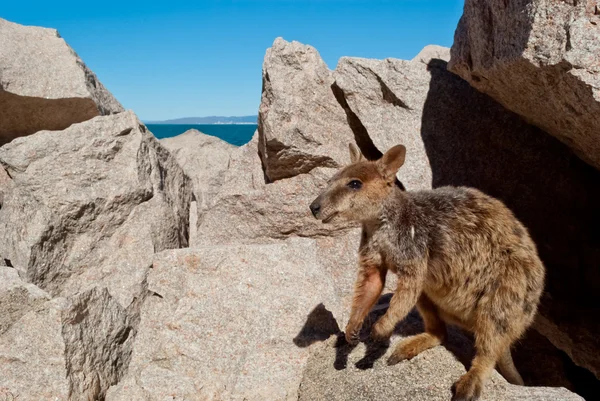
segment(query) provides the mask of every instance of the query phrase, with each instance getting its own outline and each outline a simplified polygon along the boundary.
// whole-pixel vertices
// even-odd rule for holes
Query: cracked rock
[[[9,142],[16,137],[28,135],[41,130],[62,130],[74,123],[85,121],[97,116],[118,113],[124,110],[120,104],[54,29],[24,26],[10,22],[0,18],[0,145]]]
[[[594,13],[596,1],[557,1],[535,0],[516,1],[490,0],[467,0],[455,36],[449,69],[461,76],[473,86],[560,140],[574,150],[584,160],[600,170],[600,64],[598,56],[600,52],[600,17]]]
[[[47,291],[53,296],[68,296],[96,286],[105,286],[125,309],[139,292],[154,251],[188,246],[189,207],[192,197],[191,183],[173,158],[144,127],[130,111],[111,116],[97,117],[87,122],[76,124],[63,131],[41,131],[31,136],[19,138],[0,148],[0,162],[13,179],[13,188],[5,195],[0,213],[0,254],[9,259],[24,279]]]
[[[333,283],[317,258],[315,240],[294,238],[268,245],[213,246],[194,249],[167,251],[158,254],[148,277],[148,290],[152,293],[142,307],[139,330],[128,373],[120,383],[109,390],[106,400],[162,400],[166,397],[190,400],[271,400],[296,399],[302,370],[309,353],[307,346],[316,341],[321,341],[339,330],[332,317],[340,313]],[[324,332],[322,323],[310,327],[310,322],[330,322]],[[310,314],[316,317],[309,320],[309,327],[303,327]]]
[[[346,121],[346,116],[330,88],[334,81],[331,72],[313,47],[291,42],[278,38],[267,51],[263,65],[263,87],[258,126],[259,138],[259,152],[268,180],[273,181],[309,172],[316,167],[339,167],[349,162],[348,143],[354,142],[354,135]]]

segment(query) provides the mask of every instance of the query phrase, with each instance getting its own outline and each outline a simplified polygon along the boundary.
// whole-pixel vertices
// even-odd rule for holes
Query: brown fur
[[[416,305],[425,323],[425,333],[405,339],[396,347],[388,361],[391,365],[444,342],[446,334],[445,323],[457,325],[473,333],[475,338],[476,354],[470,369],[455,385],[455,400],[476,400],[480,395],[485,382],[495,365],[509,382],[519,385],[523,382],[512,361],[510,347],[531,324],[537,309],[544,282],[545,270],[527,230],[503,203],[472,188],[458,187],[444,187],[427,191],[405,192],[397,185],[395,174],[404,161],[405,148],[400,145],[391,149],[378,161],[366,161],[357,149],[351,146],[352,164],[338,172],[311,206],[314,216],[327,222],[342,219],[362,222],[363,232],[359,252],[359,268],[351,314],[346,330],[346,339],[356,343],[363,321],[382,293],[386,272],[390,270],[398,275],[398,285],[387,312],[373,325],[372,336],[376,339],[388,339],[398,322]]]

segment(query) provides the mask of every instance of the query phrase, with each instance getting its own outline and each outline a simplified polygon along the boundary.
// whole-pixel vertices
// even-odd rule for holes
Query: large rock
[[[446,401],[452,398],[451,387],[465,372],[465,367],[447,350],[442,345],[424,352],[410,361],[406,361],[394,366],[387,366],[385,361],[394,347],[381,350],[361,344],[351,352],[343,347],[334,347],[335,340],[331,340],[320,347],[309,359],[301,384],[299,401],[315,401],[320,400],[337,401],[354,400],[358,401],[377,400],[422,401]],[[485,387],[481,401],[584,401],[581,397],[563,388],[511,386],[495,371]]]
[[[594,166],[600,169],[600,64],[598,56],[600,52],[600,5],[595,1],[556,1],[536,0],[508,1],[500,0],[467,0],[455,36],[450,69],[468,81],[477,89],[489,95],[511,110],[523,116],[529,121],[553,135],[569,146],[583,159]]]
[[[115,115],[98,117],[83,123],[75,124],[63,131],[41,131],[29,136],[18,138],[0,148],[0,194],[0,254],[5,265],[0,271],[5,278],[0,288],[0,350],[2,391],[23,399],[103,399],[107,389],[118,382],[128,367],[139,320],[140,307],[146,297],[146,278],[156,251],[188,246],[189,207],[193,197],[192,184],[174,158],[146,129],[130,111]]]
[[[334,317],[341,313],[333,282],[319,260],[314,240],[297,238],[270,245],[220,246],[163,252],[157,255],[148,279],[148,289],[151,294],[142,308],[139,330],[129,370],[125,378],[108,392],[106,400],[162,400],[168,398],[194,400],[295,400],[305,362],[309,355],[307,346],[316,341],[323,340],[340,331]]]
[[[433,59],[443,62],[449,59],[449,49],[436,46],[428,46],[411,61],[392,59],[380,60],[342,57],[334,73],[336,89],[339,99],[356,122],[372,140],[373,145],[380,154],[401,142],[407,149],[407,159],[398,176],[408,189],[431,189],[432,177],[430,163],[421,134],[422,116],[432,76],[428,71],[428,64]]]
[[[105,286],[124,308],[138,295],[155,251],[188,246],[189,207],[192,197],[191,183],[173,158],[144,127],[130,111],[112,116],[98,117],[59,132],[43,131],[27,137],[19,138],[0,148],[0,162],[12,178],[12,185],[5,195],[0,212],[0,252],[21,274],[23,278],[56,296],[66,296],[98,286]]]
[[[191,129],[175,137],[161,139],[160,143],[169,150],[183,170],[192,180],[196,200],[200,209],[204,209],[211,205],[212,198],[218,191],[223,182],[224,174],[230,163],[231,153],[238,148],[214,136],[204,134],[197,130]]]
[[[338,167],[349,162],[348,143],[354,141],[354,135],[347,122],[347,118],[332,92],[333,76],[315,49],[296,42],[288,42],[278,37],[271,48],[267,50],[263,65],[263,89],[258,121],[259,143],[259,150],[267,178],[272,181],[309,172],[316,167]]]
[[[100,82],[96,76],[58,34],[56,30],[44,28],[23,26],[0,19],[0,145],[8,142],[17,137],[31,134],[41,130],[62,130],[74,123],[85,121],[97,116],[120,112],[124,110],[120,104]]]
[[[191,129],[175,137],[161,139],[160,143],[169,150],[186,174],[192,180],[194,191],[194,199],[190,207],[190,243],[197,243],[197,227],[198,215],[202,213],[212,205],[215,197],[223,183],[224,175],[230,164],[230,158],[236,147],[216,137],[204,134],[197,130]]]
[[[11,267],[7,267],[4,259],[0,257],[0,336],[5,332],[17,321],[24,315],[31,311],[36,309],[50,299],[49,295],[34,285],[23,282],[19,277],[17,271]]]
[[[261,243],[272,242],[294,236],[307,237],[317,237],[345,234],[351,226],[340,223],[325,225],[313,217],[308,207],[335,171],[316,164],[310,173],[303,174],[271,183],[265,183],[265,177],[258,154],[257,136],[248,143],[232,152],[228,168],[220,179],[219,191],[212,202],[212,206],[199,214],[198,225],[199,236],[190,245],[194,246],[217,244],[248,243]]]
[[[38,305],[18,319],[0,337],[0,395],[10,399],[39,400],[94,400],[103,399],[107,389],[121,378],[129,363],[139,314],[124,309],[106,291],[95,288],[68,299],[57,298]]]
[[[76,124],[63,131],[42,131],[26,137],[18,138],[0,148],[0,195],[0,253],[5,267],[0,267],[3,280],[0,287],[0,363],[1,392],[22,399],[103,399],[107,389],[118,382],[128,367],[139,320],[140,307],[146,297],[146,279],[155,251],[188,246],[189,207],[192,197],[192,184],[172,156],[146,129],[130,111],[112,116],[97,117],[87,122]]]

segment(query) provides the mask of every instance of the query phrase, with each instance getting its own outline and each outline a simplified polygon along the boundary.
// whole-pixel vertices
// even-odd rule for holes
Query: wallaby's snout
[[[325,190],[313,201],[309,207],[313,215],[316,219],[321,220],[325,223],[327,223],[334,219],[338,214],[338,210],[335,210],[335,205],[329,199],[328,192],[329,191]]]

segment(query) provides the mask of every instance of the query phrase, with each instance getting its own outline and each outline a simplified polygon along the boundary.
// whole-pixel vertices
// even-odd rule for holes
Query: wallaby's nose
[[[321,207],[318,201],[316,200],[310,205],[310,209],[314,217],[317,218],[319,212]]]

